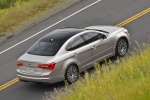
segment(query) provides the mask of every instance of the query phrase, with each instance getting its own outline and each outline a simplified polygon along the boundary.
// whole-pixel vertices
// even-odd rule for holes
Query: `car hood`
[[[95,26],[91,26],[84,28],[87,29],[98,30],[102,30],[107,32],[112,33],[122,28],[120,27],[115,26],[111,26],[103,25],[105,26],[97,25]]]

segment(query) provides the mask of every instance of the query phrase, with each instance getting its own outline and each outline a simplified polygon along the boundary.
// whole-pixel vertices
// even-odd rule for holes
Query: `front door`
[[[89,44],[92,50],[93,54],[92,58],[94,62],[95,61],[99,61],[102,60],[107,57],[108,57],[113,54],[112,42],[110,38],[106,37],[108,38],[105,37],[104,39],[104,35],[100,33],[94,32],[87,32],[89,33],[85,33],[83,36],[83,37],[86,41],[86,44]]]

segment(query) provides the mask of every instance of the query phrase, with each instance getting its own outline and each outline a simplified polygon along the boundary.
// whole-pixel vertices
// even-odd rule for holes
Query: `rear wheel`
[[[77,65],[73,64],[69,65],[69,66],[66,71],[65,74],[65,80],[70,84],[75,82],[79,77],[79,71]]]
[[[118,40],[120,41],[117,42],[116,51],[116,56],[122,57],[125,56],[128,51],[128,43],[126,39],[122,38]]]

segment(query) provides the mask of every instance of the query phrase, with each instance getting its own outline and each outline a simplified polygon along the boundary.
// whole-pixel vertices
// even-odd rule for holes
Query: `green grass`
[[[16,2],[20,2],[21,3],[23,1],[29,1],[27,0],[0,0],[0,9],[4,9],[9,8],[13,6],[15,6]]]
[[[19,25],[21,23],[34,16],[35,16],[46,9],[50,9],[57,3],[61,1],[58,0],[14,0],[13,4],[14,6],[9,7],[11,8],[4,9],[0,9],[0,35],[6,35],[1,33],[3,33],[9,31],[10,31],[15,27]],[[12,2],[13,1],[9,2],[11,6]],[[2,0],[4,1],[6,0]]]
[[[117,60],[115,64],[109,63],[102,65],[102,73],[99,68],[100,68],[98,64],[96,62],[94,65],[96,69],[94,74],[90,75],[87,73],[85,74],[85,78],[80,80],[75,83],[73,88],[70,88],[66,87],[65,90],[67,92],[57,92],[56,100],[150,100],[150,46],[142,46],[144,47],[138,49],[137,53],[132,53],[131,56],[126,57],[121,59],[122,60]]]

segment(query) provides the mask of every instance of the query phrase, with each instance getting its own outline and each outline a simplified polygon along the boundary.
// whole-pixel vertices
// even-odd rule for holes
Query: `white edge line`
[[[86,9],[96,4],[102,0],[97,0],[97,1],[81,9],[74,13],[59,21],[44,29],[37,33],[33,35],[18,43],[0,52],[0,55],[13,48],[19,45],[32,38],[41,33],[54,26],[60,23],[73,16],[79,13],[80,12],[81,12]]]

